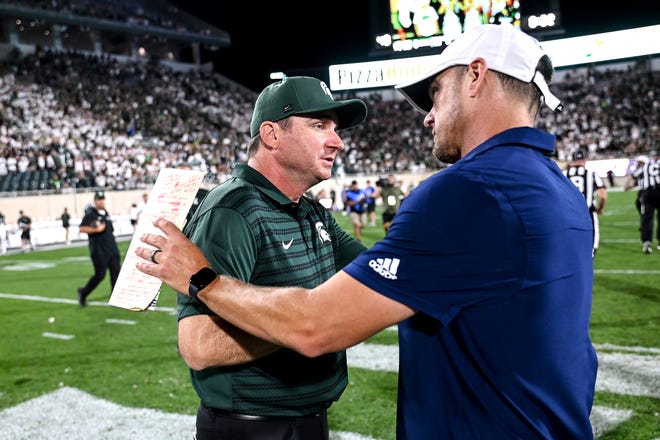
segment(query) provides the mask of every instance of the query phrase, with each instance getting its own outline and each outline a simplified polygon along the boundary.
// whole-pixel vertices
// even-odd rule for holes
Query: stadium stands
[[[24,194],[46,194],[100,187],[113,190],[147,189],[154,181],[160,169],[186,163],[194,169],[204,170],[207,184],[220,183],[229,176],[235,163],[244,161],[254,93],[218,74],[204,69],[177,70],[153,58],[128,57],[122,59],[108,55],[70,50],[54,50],[37,46],[33,53],[11,52],[0,63],[0,197]],[[558,160],[566,160],[578,147],[588,151],[590,159],[620,157],[654,153],[658,150],[660,106],[656,89],[660,79],[657,63],[647,58],[615,66],[592,66],[558,72],[558,81],[552,86],[567,108],[559,115],[542,109],[538,124],[558,137]],[[339,173],[369,175],[404,172],[421,172],[443,168],[430,155],[432,139],[419,116],[411,119],[412,109],[402,99],[388,100],[378,90],[363,96],[370,108],[367,122],[344,135],[346,149],[339,165]],[[124,2],[126,9],[108,10],[109,1],[76,0],[62,3],[75,8],[78,15],[135,22],[139,25],[178,28],[168,11],[141,8],[139,0]],[[47,9],[60,2],[49,0],[1,2],[2,7]],[[186,22],[185,30],[190,33],[207,33],[203,24]]]

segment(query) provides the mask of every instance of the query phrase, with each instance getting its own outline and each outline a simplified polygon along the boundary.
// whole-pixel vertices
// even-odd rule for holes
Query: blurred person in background
[[[135,202],[134,201],[129,209],[129,214],[130,222],[134,233],[136,231],[138,219],[139,218],[140,210],[137,203]]]
[[[609,184],[610,187],[614,187],[616,184],[615,179],[615,175],[613,170],[608,170],[607,173],[607,177]]]
[[[376,183],[379,187],[378,194],[382,201],[382,215],[383,227],[386,234],[389,229],[394,217],[400,206],[401,202],[404,197],[404,193],[400,186],[393,175],[390,175]]]
[[[148,201],[149,195],[148,193],[143,193],[142,195],[142,199],[138,205],[137,207],[136,220],[136,227],[140,217],[141,216],[145,209]]]
[[[646,254],[651,254],[653,250],[652,246],[654,226],[654,216],[656,211],[660,213],[660,163],[657,159],[643,155],[636,158],[637,167],[633,172],[625,187],[626,191],[636,187],[638,188],[638,195],[636,201],[636,206],[640,214],[640,240],[642,244],[642,252]],[[660,224],[657,224],[656,237],[658,241],[657,249],[660,250]]]
[[[376,187],[373,186],[371,180],[366,180],[366,184],[364,190],[366,197],[366,219],[369,226],[375,226],[376,222]]]
[[[359,187],[357,180],[353,180],[345,192],[346,204],[352,222],[354,237],[360,242],[362,237],[361,233],[366,223],[366,215],[367,195],[364,190]]]
[[[22,252],[34,251],[34,247],[31,236],[32,224],[32,219],[25,214],[23,210],[19,210],[19,217],[17,221],[18,226],[21,231],[21,236]]]
[[[333,200],[330,196],[327,189],[323,188],[314,196],[314,197],[316,201],[317,201],[323,206],[327,209],[332,210],[333,204]]]
[[[65,207],[62,214],[61,213],[60,219],[62,223],[62,226],[65,230],[65,244],[69,245],[70,243],[70,223],[71,217],[68,211],[68,207]]]
[[[94,273],[85,285],[77,289],[78,303],[84,307],[87,303],[87,298],[90,294],[101,282],[105,277],[107,271],[110,275],[111,292],[114,287],[119,276],[121,265],[121,257],[114,233],[113,223],[110,214],[106,208],[105,192],[97,191],[94,195],[93,204],[86,210],[79,227],[79,231],[88,235],[88,245],[94,269]]]
[[[6,223],[6,219],[4,215],[0,211],[0,254],[4,254],[7,252],[8,244],[8,231]]]
[[[599,217],[604,210],[608,196],[604,181],[598,174],[591,170],[586,170],[586,154],[583,150],[579,150],[573,153],[571,161],[568,166],[564,171],[564,175],[568,177],[584,197],[590,212],[593,226],[594,229],[592,255],[595,258],[599,245],[600,238]]]

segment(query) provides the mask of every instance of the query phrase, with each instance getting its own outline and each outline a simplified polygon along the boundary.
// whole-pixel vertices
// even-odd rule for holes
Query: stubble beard
[[[461,157],[461,147],[455,144],[455,135],[453,134],[454,126],[444,130],[440,133],[434,133],[434,140],[433,155],[441,162],[449,164],[452,164],[458,161]]]
[[[441,162],[449,164],[452,164],[456,162],[460,159],[460,155],[452,154],[450,150],[444,144],[440,144],[436,143],[433,150],[433,155]]]
[[[453,81],[446,85],[447,94],[442,97],[443,103],[442,112],[436,113],[435,122],[433,129],[434,142],[433,155],[441,162],[449,164],[453,164],[461,159],[464,124],[463,123],[463,107],[461,99],[461,82],[464,75],[464,70],[454,69],[453,77]]]
[[[440,162],[452,164],[458,161],[461,157],[461,147],[458,143],[460,138],[460,132],[461,128],[458,123],[461,113],[461,107],[456,102],[449,110],[444,113],[448,119],[445,123],[441,118],[437,120],[438,123],[434,126],[433,131],[434,141],[433,154]]]

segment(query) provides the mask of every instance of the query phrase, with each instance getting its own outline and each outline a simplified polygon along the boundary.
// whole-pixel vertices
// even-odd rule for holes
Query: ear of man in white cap
[[[536,68],[539,60],[545,55],[538,41],[515,27],[508,22],[498,25],[491,24],[478,26],[467,31],[459,36],[445,48],[438,58],[438,63],[421,76],[416,78],[412,81],[395,86],[418,111],[425,114],[431,111],[433,104],[428,92],[428,86],[439,73],[451,67],[459,65],[469,65],[475,58],[483,58],[486,62],[489,70],[496,71],[510,76],[526,83],[534,83],[542,93],[546,105],[554,111],[561,111],[563,107],[559,99],[550,92],[545,78]]]

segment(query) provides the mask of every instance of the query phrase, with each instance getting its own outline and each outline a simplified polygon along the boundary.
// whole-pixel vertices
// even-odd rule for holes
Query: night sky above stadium
[[[368,61],[372,48],[370,0],[282,1],[250,1],[242,0],[209,2],[205,0],[169,0],[172,4],[230,33],[233,47],[220,50],[214,55],[216,70],[258,92],[270,82],[268,75],[274,71],[283,71],[289,75],[312,74],[316,71],[324,71],[328,64]],[[622,1],[608,0],[559,0],[562,16],[562,24],[567,36],[616,30],[628,27],[660,24],[660,2],[635,0]],[[529,3],[536,0],[525,0]]]

